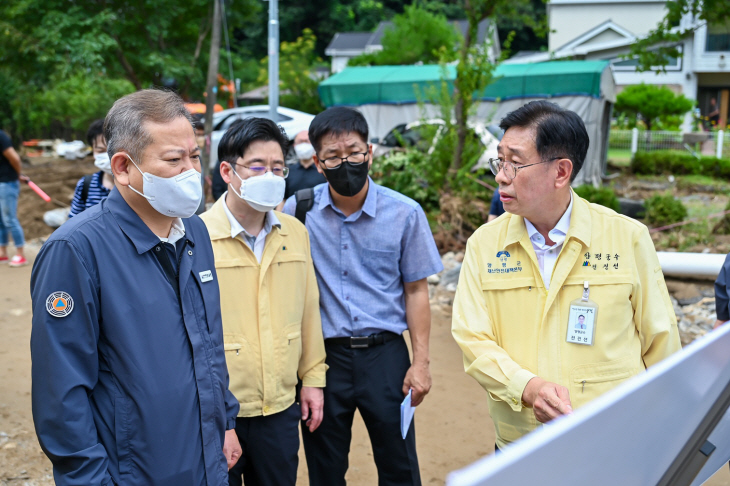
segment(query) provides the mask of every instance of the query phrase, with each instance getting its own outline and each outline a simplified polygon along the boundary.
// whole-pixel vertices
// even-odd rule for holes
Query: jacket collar
[[[147,252],[160,243],[160,238],[151,231],[138,215],[128,204],[124,199],[118,190],[112,190],[105,203],[118,225],[125,234],[132,242],[139,255]],[[184,238],[194,245],[191,232],[187,230]],[[184,226],[189,229],[191,225],[185,225],[186,219],[182,219]]]
[[[370,217],[375,218],[377,210],[377,186],[372,179],[368,175],[368,190],[364,204],[361,211],[369,215]],[[336,211],[340,212],[332,202],[330,191],[331,189],[328,183],[323,189],[320,198],[318,209],[321,210],[329,205]]]
[[[206,212],[205,222],[208,229],[210,240],[231,239],[231,224],[226,213],[225,202],[225,196],[221,196],[214,204],[209,211]],[[272,224],[271,231],[273,234],[275,227],[281,235],[287,235],[288,233],[286,226],[282,224],[275,214],[272,211],[270,221],[277,224]]]
[[[590,209],[587,202],[576,194],[571,187],[571,192],[573,209],[570,218],[570,225],[565,240],[567,241],[571,238],[575,238],[582,242],[586,247],[590,247],[591,235],[591,220]],[[508,224],[507,233],[504,244],[505,248],[520,241],[526,235],[527,231],[523,216],[512,215]]]

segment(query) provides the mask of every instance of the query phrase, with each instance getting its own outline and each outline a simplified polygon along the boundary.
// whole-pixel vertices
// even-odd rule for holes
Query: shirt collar
[[[549,238],[557,244],[562,244],[570,228],[571,216],[573,208],[573,202],[572,189],[570,195],[570,204],[554,228],[549,233]],[[535,235],[539,234],[538,230],[535,227],[527,218],[524,219],[529,238],[532,240]]]
[[[226,203],[227,190],[221,197],[223,201],[223,208],[231,228],[231,238],[235,239],[238,235],[242,233],[246,236],[253,238],[257,237],[259,235],[252,235],[245,230],[235,217],[234,217]],[[274,226],[281,228],[281,224],[273,210],[266,212],[263,229],[266,234],[270,233]]]
[[[371,217],[375,219],[377,211],[377,186],[369,175],[368,178],[368,189],[365,201],[361,211],[367,214]],[[339,211],[332,202],[330,191],[331,189],[328,183],[324,188],[321,195],[318,207],[319,211],[330,205],[335,210]]]
[[[106,208],[107,206],[115,220],[125,234],[132,242],[139,255],[143,254],[159,244],[161,239],[151,231],[147,225],[143,222],[139,216],[128,204],[119,191],[110,191],[109,197],[104,202]],[[188,235],[188,240],[193,241]],[[184,223],[182,226],[184,232]]]
[[[175,245],[179,240],[185,236],[185,228],[182,219],[178,217],[174,219],[171,228],[170,232],[167,238],[159,237],[160,241],[168,243]]]

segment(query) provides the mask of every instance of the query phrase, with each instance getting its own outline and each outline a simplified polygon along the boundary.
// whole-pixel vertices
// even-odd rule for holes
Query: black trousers
[[[246,486],[295,486],[298,464],[300,408],[299,404],[294,403],[290,408],[272,415],[242,418],[237,418],[235,430],[242,448],[242,456],[236,464],[229,472],[229,486],[241,486],[244,482]]]
[[[346,484],[345,475],[348,468],[348,456],[351,440],[351,432],[355,410],[359,410],[369,433],[380,486],[410,485],[419,486],[421,482],[416,450],[415,433],[415,423],[412,423],[405,440],[400,435],[400,405],[404,398],[402,391],[403,380],[411,364],[405,340],[401,337],[384,344],[364,349],[351,349],[341,345],[325,344],[329,368],[326,375],[327,385],[324,389],[324,416],[321,426],[312,434],[302,426],[302,435],[311,486],[338,486]]]

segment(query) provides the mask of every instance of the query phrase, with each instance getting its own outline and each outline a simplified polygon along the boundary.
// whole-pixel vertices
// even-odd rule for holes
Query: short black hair
[[[104,119],[98,119],[91,123],[89,127],[86,135],[88,144],[93,147],[97,137],[100,135],[104,136]]]
[[[534,128],[536,136],[535,143],[537,151],[543,161],[547,161],[553,157],[568,158],[573,162],[573,169],[570,180],[573,181],[583,166],[589,145],[589,138],[583,120],[574,112],[563,108],[554,103],[543,101],[532,101],[509,113],[503,118],[499,126],[506,132],[510,127]]]
[[[218,155],[219,161],[225,161],[233,164],[239,157],[243,157],[250,144],[257,141],[272,141],[276,142],[280,145],[283,154],[286,154],[289,143],[283,128],[272,121],[265,118],[249,117],[235,122],[230,126],[221,139],[218,146]]]
[[[359,112],[353,109],[345,107],[332,107],[316,115],[309,127],[309,139],[316,152],[320,151],[322,138],[328,134],[339,135],[346,133],[357,133],[365,143],[368,143],[368,125],[363,115]]]
[[[586,316],[582,315],[577,316],[580,318],[581,317],[586,318],[584,317]]]

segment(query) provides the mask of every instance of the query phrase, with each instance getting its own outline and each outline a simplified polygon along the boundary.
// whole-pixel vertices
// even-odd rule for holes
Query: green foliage
[[[136,89],[158,86],[170,87],[193,99],[203,100],[213,3],[208,0],[158,0],[151,2],[136,0],[108,0],[104,2],[52,0],[15,0],[10,2],[0,2],[0,85],[11,87],[12,99],[1,103],[0,107],[10,109],[6,114],[5,127],[17,137],[33,137],[63,134],[68,128],[69,113],[61,113],[66,109],[76,110],[83,101],[80,86],[90,87],[88,103],[90,113],[82,118],[98,117],[101,105],[110,106],[115,98],[99,100],[100,96],[126,92],[130,83]],[[262,7],[258,1],[241,0],[227,6],[228,25],[241,25]],[[55,105],[52,110],[43,105],[50,100]],[[64,108],[64,95],[72,98]],[[39,95],[48,91],[54,92],[46,96]]]
[[[426,153],[415,150],[395,151],[383,157],[375,158],[370,172],[376,183],[386,186],[407,196],[420,203],[424,211],[428,213],[439,208],[439,191],[427,182],[428,177],[426,169],[428,166]]]
[[[589,202],[602,205],[617,212],[620,210],[620,206],[618,198],[612,187],[604,187],[596,188],[592,185],[583,185],[574,189],[575,193],[579,196],[589,201]]]
[[[281,42],[280,47],[279,77],[281,94],[280,99],[280,104],[285,107],[316,114],[324,110],[317,91],[319,83],[315,76],[315,68],[323,62],[315,53],[316,38],[310,29],[304,29],[301,36],[293,42]],[[268,56],[261,61],[258,81],[261,86],[268,82]]]
[[[730,234],[730,213],[724,215],[720,221],[716,224],[712,230],[713,234],[723,234],[725,235]],[[724,211],[730,211],[730,202],[724,207]]]
[[[699,22],[706,22],[710,24],[723,24],[730,21],[730,3],[726,0],[673,0],[666,2],[667,12],[663,20],[648,35],[632,45],[630,55],[638,59],[638,70],[648,70],[655,66],[664,71],[669,59],[683,57],[678,47],[680,42],[688,36],[694,35],[695,25],[685,26],[681,25],[682,19],[689,14]]]
[[[701,175],[724,179],[730,179],[730,159],[719,159],[715,157],[703,157],[699,159],[687,153],[668,150],[664,151],[638,152],[634,155],[631,165],[632,172],[636,174],[651,175],[671,174],[676,175]]]
[[[30,114],[38,119],[28,119],[29,127],[35,124],[48,125],[57,123],[72,131],[73,138],[84,140],[84,136],[90,123],[96,119],[103,118],[115,100],[134,91],[134,87],[129,81],[122,79],[109,79],[102,76],[92,76],[80,74],[76,74],[71,77],[53,84],[51,88],[39,94],[35,100],[40,108]]]
[[[637,115],[641,117],[647,129],[658,128],[664,128],[668,125],[678,125],[678,116],[682,115],[692,109],[693,102],[680,94],[675,94],[668,87],[642,84],[628,86],[618,95],[614,110],[617,116],[625,116],[632,120],[635,127]],[[629,126],[633,125],[630,121]]]
[[[676,199],[670,194],[661,195],[657,194],[649,198],[645,201],[646,213],[645,217],[648,224],[654,226],[661,226],[675,223],[683,221],[687,216],[687,209],[680,201]]]
[[[382,41],[383,49],[377,52],[364,54],[349,60],[348,65],[352,66],[375,65],[407,65],[422,62],[427,64],[437,62],[445,55],[445,61],[453,61],[456,57],[456,47],[459,40],[459,35],[453,24],[449,23],[444,15],[432,13],[416,4],[405,7],[405,13],[393,17],[393,27],[385,30]]]

